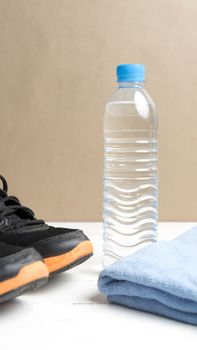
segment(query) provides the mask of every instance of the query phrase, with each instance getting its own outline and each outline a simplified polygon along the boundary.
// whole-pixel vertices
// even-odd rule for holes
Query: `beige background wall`
[[[101,220],[102,184],[102,118],[105,103],[112,93],[115,79],[115,68],[118,63],[144,63],[147,67],[147,87],[157,103],[160,123],[159,144],[160,200],[160,220],[197,220],[197,77],[197,0],[22,0],[0,0],[0,172],[6,176],[10,184],[10,192],[20,197],[24,203],[34,208],[38,217],[44,217],[49,220]]]

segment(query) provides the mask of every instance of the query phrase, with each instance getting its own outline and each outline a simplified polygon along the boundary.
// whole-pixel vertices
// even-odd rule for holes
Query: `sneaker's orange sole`
[[[49,273],[53,273],[59,270],[64,270],[68,269],[73,266],[78,265],[77,261],[78,262],[81,262],[85,260],[93,254],[93,246],[91,242],[87,240],[80,243],[74,248],[69,252],[56,256],[43,259],[48,269]]]
[[[4,281],[0,282],[0,297],[7,293],[11,292],[20,288],[26,285],[30,285],[33,282],[37,282],[35,281],[47,279],[48,275],[49,275],[48,270],[45,264],[41,261],[37,261],[22,267],[17,275]]]

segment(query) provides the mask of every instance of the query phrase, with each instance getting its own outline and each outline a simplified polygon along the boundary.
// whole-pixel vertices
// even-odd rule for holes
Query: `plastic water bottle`
[[[144,88],[145,73],[145,69],[144,65],[138,64],[123,64],[117,66],[117,77],[118,87],[110,102],[106,104],[104,119],[104,212],[104,234],[103,257],[103,265],[106,266],[148,244],[157,240],[158,200],[157,150],[157,132],[158,124],[155,105],[150,96]]]

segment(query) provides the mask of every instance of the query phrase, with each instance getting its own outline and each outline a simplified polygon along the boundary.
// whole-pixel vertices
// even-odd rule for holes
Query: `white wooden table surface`
[[[56,276],[45,286],[38,290],[30,292],[10,302],[0,306],[0,350],[22,349],[35,350],[45,349],[49,350],[54,349],[106,349],[149,349],[153,350],[168,349],[197,349],[197,327],[187,325],[174,321],[107,303],[104,296],[100,294],[97,288],[97,282],[98,274],[101,269],[102,223],[52,223],[57,226],[76,227],[83,229],[93,242],[95,251],[94,257],[83,264],[65,273]],[[172,239],[194,225],[196,223],[159,223],[159,239]]]

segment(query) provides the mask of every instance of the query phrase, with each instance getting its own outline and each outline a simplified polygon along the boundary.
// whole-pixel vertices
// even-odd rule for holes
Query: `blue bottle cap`
[[[145,66],[141,64],[121,64],[117,66],[117,81],[120,82],[144,82],[145,78]]]

